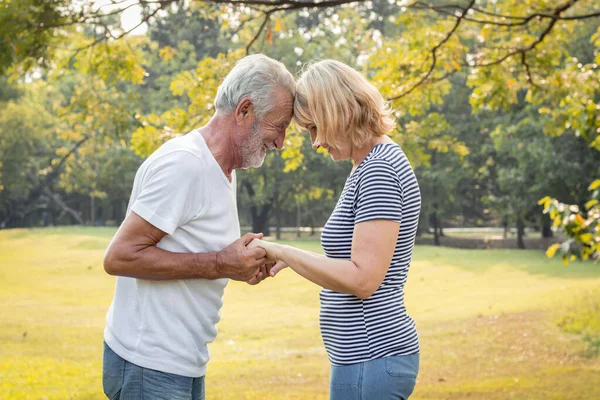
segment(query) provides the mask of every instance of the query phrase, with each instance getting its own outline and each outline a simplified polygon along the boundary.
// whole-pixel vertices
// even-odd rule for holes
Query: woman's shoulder
[[[394,143],[386,143],[375,146],[373,149],[365,159],[360,172],[364,175],[375,173],[388,171],[390,173],[397,173],[402,169],[402,165],[408,162],[406,157],[400,146]]]

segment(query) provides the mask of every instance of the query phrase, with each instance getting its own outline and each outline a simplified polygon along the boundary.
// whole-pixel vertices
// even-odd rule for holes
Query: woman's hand
[[[249,249],[259,247],[265,250],[267,254],[267,258],[274,261],[280,260],[281,248],[282,246],[276,243],[272,242],[267,242],[263,240],[257,239],[253,239],[246,247]]]
[[[274,277],[278,272],[287,267],[288,267],[287,263],[281,260],[279,260],[272,266],[267,268],[267,272],[269,276]]]
[[[269,242],[259,239],[255,239],[247,245],[247,248],[252,248],[259,247],[265,250],[267,254],[267,258],[276,262],[272,265],[267,267],[267,272],[269,276],[273,277],[280,271],[288,266],[283,260],[281,260],[283,248],[282,246],[274,242]]]

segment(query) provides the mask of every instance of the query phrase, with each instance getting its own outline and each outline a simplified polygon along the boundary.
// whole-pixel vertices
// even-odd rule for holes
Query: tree
[[[392,103],[400,126],[393,136],[401,144],[423,177],[424,189],[434,197],[451,198],[447,194],[473,183],[481,188],[443,203],[425,199],[424,209],[443,204],[446,213],[464,211],[479,213],[488,185],[500,194],[498,179],[511,174],[496,167],[484,168],[498,149],[484,139],[496,126],[489,126],[498,113],[514,115],[516,105],[545,116],[544,133],[555,135],[570,133],[583,138],[592,146],[598,146],[597,71],[597,22],[600,14],[592,0],[568,0],[555,4],[540,0],[485,2],[481,4],[471,0],[425,2],[421,1],[394,2],[258,0],[202,1],[176,1],[140,2],[142,23],[149,23],[151,42],[145,36],[130,36],[115,17],[133,4],[117,2],[109,7],[100,7],[90,0],[68,8],[69,2],[46,2],[47,8],[24,9],[16,20],[33,24],[20,35],[12,35],[1,68],[10,68],[12,78],[22,79],[40,66],[51,66],[53,72],[75,70],[87,76],[103,91],[115,95],[119,106],[114,108],[125,131],[133,132],[132,147],[144,157],[166,139],[201,124],[212,114],[211,102],[220,79],[236,60],[248,52],[261,51],[282,60],[292,69],[307,60],[334,56],[361,69]],[[469,96],[474,114],[473,132],[487,132],[474,139],[448,108],[465,79],[470,87]],[[290,171],[314,162],[302,157],[303,137],[291,135],[281,166]],[[110,120],[97,115],[95,137],[79,145],[77,133],[70,136],[72,146],[98,146],[107,134],[111,142],[119,129],[110,129]],[[130,85],[140,85],[146,102],[123,98]],[[183,21],[189,26],[190,37],[172,27]],[[484,146],[465,158],[465,150],[481,142]],[[15,2],[10,2],[5,15],[16,15]],[[302,199],[311,189],[307,186],[295,193]],[[0,33],[11,35],[11,28],[0,24]],[[502,155],[510,159],[518,155],[506,152]],[[208,26],[204,35],[195,32]],[[426,187],[433,180],[441,183]],[[22,54],[22,48],[34,49]],[[70,154],[68,146],[61,154]],[[289,203],[282,198],[277,204]]]
[[[0,226],[7,227],[18,225],[34,216],[37,211],[53,209],[54,200],[50,192],[45,191],[36,196],[36,200],[29,208],[24,202],[37,187],[40,181],[45,179],[44,169],[49,163],[53,156],[53,146],[59,142],[55,130],[57,121],[48,108],[49,99],[53,96],[53,90],[42,82],[38,82],[33,89],[25,93],[23,97],[16,100],[10,100],[0,108]]]

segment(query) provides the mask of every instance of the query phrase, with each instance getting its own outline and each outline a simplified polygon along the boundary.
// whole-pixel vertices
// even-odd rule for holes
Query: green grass
[[[407,287],[407,308],[417,323],[422,345],[422,364],[414,399],[600,399],[600,360],[593,352],[595,338],[600,337],[599,309],[600,301],[600,265],[575,263],[565,268],[559,260],[548,260],[542,252],[507,250],[462,250],[422,246],[417,248]],[[108,228],[60,228],[50,229],[0,231],[0,399],[103,399],[101,388],[101,358],[104,317],[114,291],[114,279],[104,273],[101,263],[104,250],[115,230]],[[234,281],[228,286],[217,340],[210,346],[212,355],[207,377],[207,399],[327,399],[329,367],[318,331],[318,288],[287,269],[276,278],[255,287]],[[288,242],[315,251],[321,249],[315,241]]]

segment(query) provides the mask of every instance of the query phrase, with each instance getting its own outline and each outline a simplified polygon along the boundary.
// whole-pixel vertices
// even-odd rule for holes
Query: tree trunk
[[[549,238],[553,237],[553,232],[551,228],[551,221],[548,215],[542,215],[542,237],[545,238]]]
[[[95,226],[96,218],[95,199],[96,198],[92,195],[90,195],[90,217],[91,225],[94,226]]]
[[[276,227],[276,238],[278,241],[281,240],[281,213],[279,201],[278,190],[276,190],[275,193],[274,197],[275,207]]]
[[[503,221],[503,225],[504,231],[503,236],[505,240],[508,238],[508,232],[509,226],[508,219],[505,217]]]
[[[517,222],[517,244],[519,249],[525,249],[524,236],[525,226],[522,217],[518,217]]]
[[[297,238],[299,238],[301,237],[301,233],[300,229],[301,225],[301,207],[299,202],[297,200],[297,206],[296,225],[297,229],[296,234]]]
[[[47,189],[43,189],[43,193],[54,202],[57,206],[61,208],[63,212],[68,214],[79,224],[83,225],[85,223],[81,217],[79,212],[67,206],[60,198],[57,194],[51,192]]]
[[[266,236],[270,236],[269,221],[271,205],[265,205],[259,208],[255,206],[251,206],[252,229],[254,233],[262,233]]]
[[[438,221],[437,214],[438,213],[434,212],[430,215],[430,220],[433,227],[434,233],[434,243],[436,246],[440,246],[440,238],[438,226]]]
[[[251,206],[250,209],[252,224],[252,230],[254,233],[258,233],[262,232],[265,236],[270,236],[269,221],[270,213],[273,204],[276,200],[273,197],[271,203],[266,204],[259,208],[258,206],[254,205]],[[250,197],[253,198],[255,197],[255,192],[250,182],[244,181],[244,185]]]

